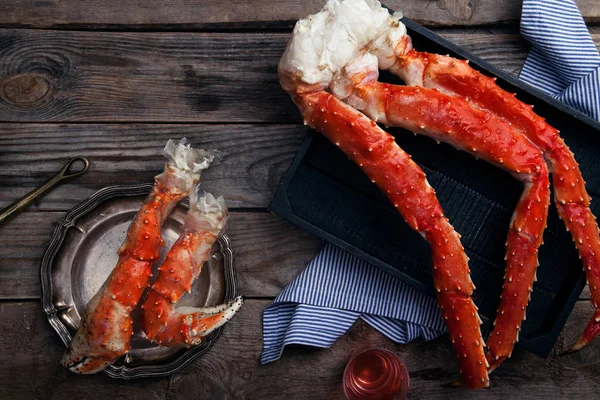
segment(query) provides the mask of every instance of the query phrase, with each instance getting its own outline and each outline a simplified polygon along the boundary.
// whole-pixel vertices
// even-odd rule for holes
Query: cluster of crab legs
[[[148,339],[162,346],[177,347],[188,347],[201,343],[205,337],[228,321],[241,307],[243,299],[239,297],[219,306],[201,308],[173,307],[184,293],[190,291],[193,283],[210,254],[211,248],[224,229],[228,216],[223,197],[215,199],[210,193],[199,198],[196,187],[202,170],[206,169],[213,160],[213,155],[206,151],[193,149],[182,140],[178,145],[169,140],[163,154],[170,160],[165,166],[164,172],[156,177],[153,189],[130,225],[125,241],[119,250],[119,259],[116,266],[100,289],[87,305],[79,327],[62,360],[63,365],[74,372],[88,374],[103,370],[129,351],[133,329],[132,312],[142,297],[145,290],[150,287],[142,307],[142,329]],[[161,234],[161,226],[178,202],[188,196],[190,201],[180,236],[172,246],[158,270],[157,276],[151,286],[152,266],[160,259],[160,249],[165,244]]]
[[[573,237],[583,263],[595,312],[581,337],[571,350],[580,349],[600,334],[600,239],[597,223],[589,208],[590,198],[574,155],[553,128],[530,107],[496,85],[495,80],[472,69],[467,62],[446,56],[421,52],[414,49],[399,16],[392,16],[375,0],[330,0],[322,11],[298,22],[279,66],[280,81],[301,111],[306,123],[323,134],[360,167],[383,192],[409,225],[429,242],[432,252],[433,280],[439,307],[455,349],[464,386],[473,389],[489,386],[488,374],[510,356],[516,343],[536,276],[537,256],[546,224],[550,198],[549,172],[551,173],[555,202],[560,217]],[[506,273],[498,312],[485,351],[477,308],[471,298],[474,287],[469,275],[468,258],[457,234],[445,216],[434,191],[420,168],[377,123],[403,128],[450,144],[509,172],[525,186],[512,218],[506,244]],[[406,86],[378,82],[378,69],[386,69],[402,79]]]
[[[279,66],[280,81],[301,111],[306,123],[322,133],[351,158],[384,193],[410,226],[431,244],[433,279],[439,305],[457,355],[464,386],[473,389],[489,386],[488,374],[510,356],[517,340],[538,267],[537,256],[546,224],[550,197],[550,172],[557,211],[573,237],[585,269],[595,313],[572,350],[579,350],[600,334],[600,236],[595,217],[589,209],[590,199],[575,157],[555,130],[528,106],[496,85],[494,80],[469,67],[467,61],[416,51],[398,16],[392,16],[375,0],[330,0],[322,11],[298,22]],[[242,298],[215,307],[196,309],[173,307],[197,277],[228,217],[224,202],[209,195],[198,198],[195,187],[201,173],[212,161],[211,154],[169,141],[164,153],[170,160],[162,174],[156,177],[154,188],[132,223],[120,251],[118,264],[97,294],[89,301],[78,330],[63,359],[63,364],[78,373],[92,373],[104,369],[129,351],[133,327],[131,313],[147,287],[151,287],[142,308],[142,328],[150,340],[165,346],[188,346],[200,343],[204,337],[230,319],[241,308]],[[404,128],[445,142],[508,171],[525,186],[511,221],[506,246],[506,273],[499,309],[485,351],[477,309],[471,297],[475,288],[469,276],[468,260],[458,234],[450,224],[422,170],[377,123]],[[158,270],[154,284],[149,283],[163,242],[160,227],[179,200],[189,195],[191,202],[181,235]],[[402,79],[406,87],[378,82],[378,69],[388,70]]]

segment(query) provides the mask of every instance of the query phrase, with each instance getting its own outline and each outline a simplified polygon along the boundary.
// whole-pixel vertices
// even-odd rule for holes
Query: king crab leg
[[[211,248],[221,234],[228,218],[227,209],[222,197],[216,199],[209,193],[199,199],[194,189],[190,196],[190,205],[186,215],[181,235],[169,251],[164,262],[158,269],[158,274],[148,293],[146,300],[142,306],[142,327],[148,339],[163,346],[176,347],[187,347],[200,344],[205,337],[228,321],[240,308],[243,303],[242,296],[220,306],[200,308],[186,307],[173,308],[184,293],[191,291],[193,281],[198,277],[204,264],[210,256]]]
[[[472,105],[507,121],[543,151],[552,173],[555,202],[559,215],[573,238],[583,263],[591,294],[591,302],[596,310],[578,342],[569,351],[575,351],[582,348],[600,334],[600,234],[596,220],[589,207],[590,201],[581,172],[573,154],[558,134],[558,130],[546,123],[544,119],[534,113],[532,107],[521,102],[512,94],[505,91],[496,85],[495,80],[486,76],[471,68],[467,62],[444,56],[420,52],[410,49],[398,57],[396,62],[388,69],[405,80],[408,85],[435,88],[452,95],[466,98]]]
[[[549,205],[549,185],[548,170],[540,151],[524,137],[513,130],[509,124],[471,106],[465,100],[442,93],[437,90],[418,87],[407,87],[381,83],[376,80],[378,68],[369,65],[369,58],[377,65],[373,56],[365,54],[363,58],[356,58],[359,68],[349,65],[345,71],[359,70],[363,73],[349,77],[355,86],[354,91],[347,100],[372,119],[387,125],[397,126],[443,141],[483,159],[507,171],[524,183],[525,188],[513,215],[507,240],[507,263],[504,288],[494,330],[488,341],[487,359],[490,366],[490,371],[511,355],[523,319],[535,276],[538,249],[541,244]]]
[[[359,166],[374,183],[383,191],[394,206],[402,215],[411,228],[420,233],[430,243],[432,251],[433,276],[438,302],[452,339],[465,386],[472,389],[488,386],[487,366],[480,329],[481,321],[471,297],[474,287],[469,275],[468,260],[457,234],[444,215],[434,191],[427,181],[424,173],[395,142],[393,137],[378,127],[376,123],[323,90],[305,91],[292,94],[308,125],[321,132]]]
[[[535,277],[537,250],[541,244],[549,205],[549,168],[544,159],[549,154],[540,142],[550,146],[554,155],[550,164],[554,174],[555,192],[563,218],[573,223],[573,233],[584,258],[600,254],[600,245],[587,239],[598,232],[587,207],[589,200],[582,190],[584,183],[577,171],[573,156],[552,129],[530,115],[531,109],[498,95],[492,100],[487,99],[490,79],[478,78],[479,83],[472,84],[453,77],[454,71],[447,71],[446,78],[471,94],[461,96],[458,90],[448,90],[436,83],[431,87],[402,87],[377,83],[377,69],[389,69],[401,76],[411,85],[428,86],[424,67],[418,63],[405,62],[406,54],[416,55],[398,12],[392,15],[375,0],[329,0],[320,12],[298,21],[279,65],[279,75],[282,86],[295,100],[308,124],[323,132],[363,169],[383,191],[393,175],[384,158],[380,166],[373,155],[388,156],[379,151],[383,138],[371,142],[374,129],[361,122],[360,109],[370,118],[373,127],[377,122],[400,126],[451,144],[508,171],[524,184],[524,190],[513,215],[507,240],[507,268],[504,289],[488,354],[492,370],[510,355],[518,335]],[[447,286],[439,286],[444,274],[452,275],[455,271],[436,263],[436,257],[453,257],[449,252],[438,252],[432,248],[434,255],[434,284],[444,293]],[[403,210],[401,202],[408,201],[408,206],[413,206],[418,193],[407,199],[390,197],[394,189],[387,195],[415,230],[422,227],[411,222],[412,215]],[[509,118],[494,110],[506,104],[519,105],[521,114],[511,113]],[[332,95],[348,104],[341,121],[339,104],[330,99]],[[520,126],[540,126],[533,140]],[[463,379],[469,387],[480,387],[463,369]],[[448,303],[438,295],[438,303],[445,313]],[[352,150],[359,137],[366,149]],[[369,167],[358,155],[362,152],[370,162]],[[451,338],[455,343],[464,337],[456,337],[450,328]],[[587,272],[590,286],[599,287]],[[479,96],[485,106],[472,101]],[[353,130],[359,127],[363,136],[358,136]],[[461,68],[466,64],[452,61]]]
[[[159,257],[159,250],[165,244],[160,233],[161,226],[176,204],[189,194],[190,189],[199,181],[201,171],[207,168],[213,160],[213,155],[203,150],[191,149],[183,140],[177,145],[171,139],[165,147],[164,154],[169,160],[162,173],[155,178],[155,184],[144,204],[135,216],[130,226],[125,240],[118,252],[119,260],[116,266],[95,296],[88,302],[78,330],[63,357],[62,364],[74,372],[84,374],[99,372],[129,351],[133,328],[131,313],[148,285],[151,275],[151,267]]]

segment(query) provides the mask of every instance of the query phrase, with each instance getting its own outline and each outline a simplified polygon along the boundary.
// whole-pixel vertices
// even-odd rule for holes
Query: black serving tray
[[[271,212],[337,245],[419,289],[433,294],[429,244],[408,226],[380,191],[344,154],[318,133],[310,131],[281,183],[270,206]],[[469,257],[472,278],[477,288],[474,297],[486,329],[490,329],[498,307],[505,267],[505,244],[510,219],[522,190],[522,185],[507,173],[467,154],[423,136],[416,136],[403,129],[388,129],[402,148],[412,156],[425,172],[453,226],[462,236],[461,240]],[[548,224],[539,256],[538,280],[535,284],[518,345],[542,357],[548,356],[585,284],[582,266],[571,238],[552,205],[549,213]],[[591,208],[596,216],[600,215],[600,136],[600,123],[561,103],[446,41],[432,32],[405,18],[404,23],[416,49],[470,60],[473,67],[487,75],[498,77],[498,85],[508,91],[517,93],[519,99],[535,106],[535,111],[560,131],[561,135],[575,154],[587,183],[587,188],[593,199]],[[393,82],[398,79],[382,73],[381,80]]]

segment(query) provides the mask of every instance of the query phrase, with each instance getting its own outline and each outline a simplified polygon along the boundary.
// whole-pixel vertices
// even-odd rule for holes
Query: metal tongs
[[[89,160],[86,157],[78,156],[69,160],[58,173],[45,183],[27,194],[0,211],[0,225],[11,216],[21,211],[34,201],[42,196],[52,189],[61,184],[84,174],[88,171],[90,164]],[[77,161],[81,161],[84,165],[82,169],[76,172],[69,172],[69,170]]]

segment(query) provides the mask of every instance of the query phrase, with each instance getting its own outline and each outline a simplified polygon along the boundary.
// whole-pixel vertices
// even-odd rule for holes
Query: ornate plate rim
[[[132,185],[119,185],[104,187],[70,210],[58,223],[41,261],[40,272],[42,291],[42,308],[49,322],[67,347],[73,337],[56,313],[61,310],[56,308],[52,302],[54,288],[51,276],[54,260],[60,249],[70,228],[75,228],[75,222],[106,200],[117,197],[131,197],[149,194],[153,184],[134,184]],[[178,372],[195,359],[208,351],[221,336],[224,327],[221,327],[208,336],[202,344],[190,348],[173,361],[162,365],[150,365],[131,367],[124,365],[117,366],[112,365],[104,370],[105,374],[112,378],[126,380],[150,377],[163,377]],[[222,235],[218,241],[223,257],[225,289],[225,301],[234,298],[237,292],[237,282],[235,272],[234,254],[228,236]],[[180,203],[186,207],[188,206],[187,200]]]

